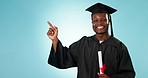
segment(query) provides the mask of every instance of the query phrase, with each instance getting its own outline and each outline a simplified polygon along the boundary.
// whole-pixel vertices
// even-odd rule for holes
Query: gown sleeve
[[[113,75],[111,78],[135,78],[135,73],[132,63],[129,53],[125,45],[123,44],[121,44],[121,47],[119,49],[119,60],[118,64],[119,62],[118,67],[118,73]]]
[[[76,67],[77,65],[78,56],[79,50],[78,52],[79,48],[79,41],[76,42],[69,46],[69,48],[63,46],[61,42],[58,40],[56,51],[56,53],[54,52],[53,45],[52,45],[50,53],[48,60],[48,64],[49,64],[58,68],[63,69],[71,67]]]

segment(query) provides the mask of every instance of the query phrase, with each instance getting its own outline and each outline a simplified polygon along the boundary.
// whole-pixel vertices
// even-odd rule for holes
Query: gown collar
[[[95,35],[92,36],[93,40],[94,40],[101,44],[116,45],[117,45],[116,42],[118,41],[115,37],[111,36],[106,40],[101,43],[100,42],[96,37]]]

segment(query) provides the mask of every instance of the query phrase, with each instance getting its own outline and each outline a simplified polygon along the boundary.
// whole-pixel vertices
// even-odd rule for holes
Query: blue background
[[[148,38],[147,34],[148,32],[148,25],[147,27],[148,19],[148,14],[147,5],[148,1],[146,0],[88,0],[0,0],[0,78],[76,78],[77,74],[77,68],[63,69],[65,70],[58,69],[50,65],[48,65],[47,61],[51,45],[51,41],[46,34],[49,27],[46,21],[50,21],[54,25],[58,27],[59,31],[59,38],[63,44],[63,45],[68,46],[72,43],[78,40],[83,36],[90,36],[94,34],[91,25],[90,13],[85,11],[86,8],[98,2],[101,2],[117,9],[118,11],[112,15],[113,21],[114,35],[123,42],[124,42],[128,49],[133,62],[134,67],[136,71],[136,78],[146,78],[148,70],[147,68],[148,64],[147,58],[148,60],[148,46],[147,42]]]

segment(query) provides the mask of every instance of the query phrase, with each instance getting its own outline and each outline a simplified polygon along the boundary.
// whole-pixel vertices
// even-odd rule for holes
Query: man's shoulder
[[[91,43],[95,43],[96,41],[94,38],[94,36],[82,36],[84,37],[80,37],[82,38],[77,41],[76,42],[76,43],[83,44],[83,45],[86,44]]]
[[[84,41],[94,41],[94,39],[95,41],[94,36],[84,36],[79,40]]]
[[[111,37],[107,43],[108,44],[118,47],[126,47],[124,43],[122,41],[115,37]]]
[[[118,44],[122,43],[119,39],[115,37],[111,37],[111,41],[116,44]]]

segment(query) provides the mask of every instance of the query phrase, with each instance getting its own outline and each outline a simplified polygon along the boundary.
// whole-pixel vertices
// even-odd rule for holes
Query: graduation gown
[[[78,71],[77,78],[99,78],[97,74],[99,72],[98,55],[98,51],[102,51],[102,59],[104,64],[106,64],[106,70],[103,72],[106,74],[111,78],[134,78],[135,76],[135,72],[133,67],[132,62],[127,49],[125,45],[120,41],[114,37],[110,36],[108,39],[101,43],[96,39],[95,34],[94,36],[88,37],[85,36],[80,39],[79,41],[75,42],[69,46],[69,48],[63,46],[59,39],[57,44],[56,53],[54,53],[54,51],[53,46],[52,46],[49,57],[48,62],[51,65],[61,69],[64,69],[72,67],[77,67],[78,69]]]

